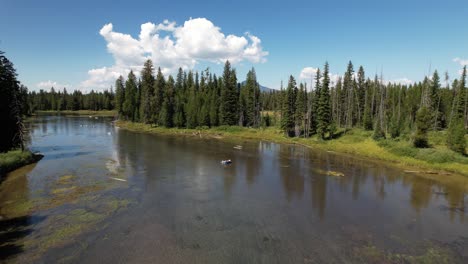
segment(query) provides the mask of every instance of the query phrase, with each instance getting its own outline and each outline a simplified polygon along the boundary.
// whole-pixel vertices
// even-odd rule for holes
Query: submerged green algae
[[[10,262],[33,263],[51,249],[60,248],[75,242],[78,237],[87,233],[101,230],[108,225],[106,220],[121,210],[125,210],[132,201],[115,197],[108,192],[120,186],[106,181],[94,182],[83,185],[78,176],[70,174],[48,178],[52,179],[41,192],[30,193],[27,175],[30,170],[20,171],[14,173],[0,185],[0,215],[2,220],[13,221],[20,218],[31,219],[41,218],[39,222],[29,220],[25,223],[19,223],[2,231],[1,235],[8,236],[19,233],[23,234],[7,241],[0,241],[0,248],[16,248],[23,253],[15,257],[14,252],[7,256]]]
[[[361,247],[357,247],[353,249],[351,260],[356,263],[398,263],[421,264],[444,264],[459,263],[456,254],[447,248],[443,248],[435,245],[432,245],[427,248],[420,254],[415,254],[413,255],[405,253],[389,252],[380,249],[373,245],[369,245]]]

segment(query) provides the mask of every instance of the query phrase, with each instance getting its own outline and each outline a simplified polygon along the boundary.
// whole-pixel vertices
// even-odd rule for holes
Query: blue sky
[[[279,88],[281,80],[286,81],[291,74],[299,79],[304,68],[322,67],[325,61],[329,61],[332,74],[343,74],[350,59],[356,67],[363,65],[369,77],[383,69],[384,79],[420,81],[430,70],[449,71],[451,78],[457,77],[462,65],[468,63],[468,4],[467,0],[451,1],[251,1],[88,1],[45,1],[0,0],[0,48],[16,66],[20,80],[32,90],[53,85],[85,90],[100,89],[111,85],[114,74],[133,68],[144,57],[158,58],[154,62],[156,66],[162,66],[168,74],[177,63],[198,70],[210,67],[213,72],[221,74],[222,64],[218,63],[227,57],[233,58],[239,79],[244,79],[246,72],[254,66],[260,83],[273,88]],[[166,35],[174,44],[168,49],[153,45],[153,50],[131,53],[138,48],[147,49],[151,44],[142,44],[139,38],[141,24],[152,22],[152,37],[156,32],[162,40]],[[206,40],[199,43],[189,43],[190,38],[202,34]],[[208,43],[208,37],[214,34],[218,36],[217,43]],[[173,25],[171,30],[157,30],[158,26]],[[114,46],[114,52],[107,48],[108,43]],[[262,42],[254,44],[252,36]],[[112,27],[101,30],[111,22]],[[228,39],[227,35],[233,35],[233,39]]]

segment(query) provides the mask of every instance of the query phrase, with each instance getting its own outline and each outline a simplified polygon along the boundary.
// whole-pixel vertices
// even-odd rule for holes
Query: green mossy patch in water
[[[75,181],[76,177],[77,176],[71,175],[64,175],[60,177],[59,178],[56,182],[56,184],[60,185],[64,185],[71,184]]]
[[[76,186],[70,186],[72,187],[67,187],[52,189],[51,193],[54,195],[63,195],[71,192],[76,189]]]
[[[28,200],[19,200],[21,201],[16,201],[8,203],[8,202],[3,205],[0,209],[0,214],[8,216],[8,218],[13,218],[28,215],[33,211],[34,205],[32,201]]]
[[[320,174],[330,176],[337,177],[341,177],[345,176],[344,173],[336,171],[329,170],[315,169],[314,171]]]
[[[103,190],[105,186],[97,185],[89,185],[87,186],[74,186],[52,189],[51,192],[52,197],[41,199],[38,203],[38,209],[43,210],[54,208],[66,204],[75,204],[79,202],[82,198],[89,194],[97,192]]]
[[[32,255],[31,258],[36,259],[40,258],[41,255],[52,248],[59,248],[67,245],[76,242],[78,237],[88,232],[101,230],[107,226],[106,219],[120,209],[125,208],[131,203],[129,200],[112,198],[108,201],[103,201],[102,205],[95,205],[100,209],[78,208],[73,209],[65,213],[49,217],[47,224],[49,228],[40,233],[26,239],[23,244],[25,248],[30,251]],[[105,199],[104,196],[97,200]]]
[[[354,248],[352,253],[353,259],[357,263],[399,263],[422,264],[445,264],[458,263],[456,257],[450,250],[439,247],[429,247],[423,254],[419,255],[413,255],[393,253],[383,251],[372,245],[358,248]]]
[[[56,228],[54,228],[54,231],[49,235],[44,237],[40,243],[37,243],[40,248],[45,250],[52,247],[56,247],[62,245],[63,245],[69,240],[78,235],[85,229],[86,225],[84,224],[71,224],[63,226]]]
[[[91,211],[88,211],[84,209],[74,209],[76,210],[72,210],[69,214],[69,217],[72,222],[94,222],[103,220],[105,217],[105,215],[96,213]]]
[[[41,235],[39,240],[36,241],[35,245],[45,249],[45,248],[56,247],[73,241],[75,237],[84,233],[92,230],[101,226],[97,227],[97,224],[103,223],[106,219],[109,216],[121,209],[127,208],[131,201],[123,199],[118,199],[112,198],[106,202],[104,199],[102,206],[98,205],[94,209],[86,208],[75,208],[64,214],[55,215],[50,217],[48,225],[50,226],[47,234]],[[101,196],[99,200],[106,198],[102,197]]]
[[[108,227],[107,219],[127,208],[133,201],[124,199],[119,199],[107,192],[117,187],[106,181],[92,183],[84,185],[77,176],[69,174],[63,175],[48,183],[41,193],[31,196],[26,187],[26,173],[16,173],[9,176],[2,185],[3,190],[9,190],[8,195],[2,198],[3,202],[0,206],[0,215],[7,219],[33,215],[38,216],[47,215],[44,220],[35,224],[34,231],[29,235],[17,238],[13,241],[8,241],[9,245],[21,247],[25,254],[18,255],[19,259],[12,259],[11,261],[34,263],[39,261],[43,255],[51,249],[64,247],[80,240],[79,238],[87,233],[98,231]],[[10,231],[14,232],[21,231],[15,229]]]
[[[115,199],[108,201],[106,204],[110,211],[116,211],[121,208],[127,208],[127,207],[130,203],[130,201],[129,200],[121,199]]]

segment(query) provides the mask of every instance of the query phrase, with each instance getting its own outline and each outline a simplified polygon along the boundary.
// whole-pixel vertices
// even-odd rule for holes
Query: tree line
[[[76,90],[71,93],[68,93],[65,87],[62,91],[58,90],[57,92],[53,86],[49,91],[45,91],[42,89],[37,92],[33,91],[29,93],[27,102],[25,106],[26,112],[31,113],[38,111],[50,110],[57,111],[72,110],[70,111],[83,110],[92,110],[96,111],[103,110],[113,110],[115,107],[115,95],[112,89],[101,92],[95,92],[93,89],[89,94],[84,94],[80,91]]]
[[[466,145],[465,134],[468,125],[466,85],[466,65],[463,69],[460,77],[449,84],[449,75],[445,73],[445,87],[441,83],[437,69],[430,77],[426,76],[422,82],[406,85],[395,83],[384,83],[381,76],[376,76],[372,79],[366,77],[362,65],[355,75],[353,63],[349,62],[347,69],[343,76],[338,78],[334,85],[330,85],[329,68],[328,63],[324,64],[323,73],[319,69],[316,74],[313,92],[305,92],[305,84],[300,84],[298,89],[294,77],[290,77],[286,90],[280,93],[281,110],[282,116],[281,126],[289,136],[301,136],[308,137],[317,133],[321,139],[331,139],[340,127],[345,134],[350,128],[361,128],[367,130],[373,130],[373,138],[377,140],[388,137],[397,139],[401,134],[412,135],[415,147],[429,147],[428,132],[433,131],[448,129],[447,143],[448,147],[457,152],[464,153]]]
[[[353,62],[348,63],[346,73],[332,81],[328,63],[316,71],[312,89],[308,89],[306,83],[297,83],[294,77],[290,75],[286,88],[261,93],[254,68],[248,72],[244,82],[238,82],[236,71],[227,60],[222,75],[218,77],[207,69],[201,72],[185,71],[180,68],[175,76],[164,76],[160,68],[156,70],[151,60],[146,60],[138,79],[132,70],[125,78],[121,76],[116,80],[114,88],[103,92],[91,92],[85,95],[78,90],[68,94],[66,89],[34,92],[27,93],[25,86],[21,91],[26,100],[20,101],[22,112],[31,112],[38,110],[108,110],[115,109],[121,119],[160,126],[184,128],[211,127],[226,125],[231,126],[259,127],[276,126],[280,128],[290,137],[310,137],[315,135],[324,140],[332,139],[340,133],[345,133],[351,129],[356,128],[373,131],[373,139],[397,138],[401,135],[411,135],[415,147],[429,147],[428,131],[447,130],[447,145],[454,151],[464,153],[466,145],[464,136],[468,125],[466,82],[466,67],[463,68],[461,76],[450,82],[449,76],[445,72],[443,82],[437,70],[420,82],[412,84],[385,83],[382,74],[369,78],[361,65],[355,73]]]
[[[468,125],[466,83],[466,65],[460,77],[449,84],[449,75],[445,74],[445,85],[441,84],[440,76],[437,70],[420,82],[414,84],[384,83],[382,75],[375,75],[373,79],[367,77],[362,66],[355,72],[353,63],[349,62],[345,73],[334,82],[331,81],[328,62],[315,75],[313,89],[307,89],[306,83],[297,84],[295,78],[291,75],[284,90],[261,93],[254,68],[248,72],[245,83],[238,83],[235,71],[227,60],[222,76],[218,78],[207,70],[200,73],[186,72],[180,68],[175,80],[170,76],[166,79],[159,68],[155,77],[152,61],[148,60],[145,64],[141,73],[141,78],[137,79],[132,71],[125,80],[121,75],[116,82],[116,108],[121,118],[133,121],[169,127],[192,128],[203,126],[235,125],[253,127],[277,125],[289,136],[306,137],[317,135],[322,139],[332,139],[340,129],[345,133],[354,127],[373,131],[373,138],[377,140],[388,137],[397,139],[401,134],[412,135],[415,147],[429,147],[427,132],[448,129],[447,145],[454,151],[464,153],[466,145],[464,137]]]
[[[180,68],[175,79],[171,76],[165,78],[159,68],[155,76],[152,62],[149,60],[145,62],[139,81],[131,70],[126,80],[122,76],[117,79],[115,85],[115,105],[120,117],[127,120],[168,127],[191,128],[221,126],[219,125],[257,127],[261,125],[261,98],[260,88],[256,78],[256,74],[254,68],[248,72],[245,83],[240,84],[237,79],[236,71],[232,69],[228,60],[225,64],[222,77],[218,77],[207,69],[199,73],[190,71],[186,72]]]

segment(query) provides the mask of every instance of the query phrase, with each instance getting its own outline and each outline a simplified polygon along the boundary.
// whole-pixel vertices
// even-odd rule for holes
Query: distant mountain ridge
[[[271,88],[264,86],[263,87],[260,83],[259,85],[260,87],[260,91],[263,92],[272,92],[277,90],[272,88]],[[245,85],[246,81],[244,81],[240,83],[242,84],[240,85]]]

